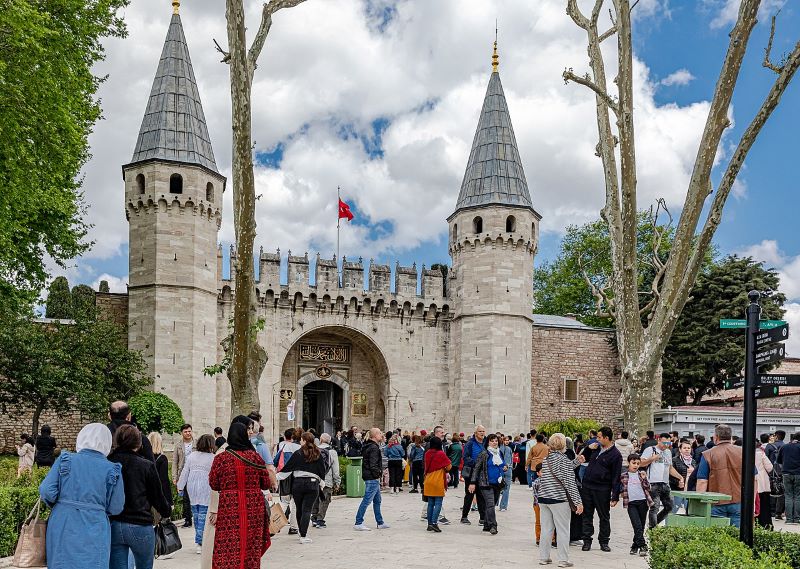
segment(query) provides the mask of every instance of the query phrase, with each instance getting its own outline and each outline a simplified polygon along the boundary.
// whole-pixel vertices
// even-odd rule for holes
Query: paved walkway
[[[297,567],[333,569],[370,569],[377,566],[391,569],[429,567],[440,569],[458,569],[502,566],[537,567],[538,549],[534,544],[531,494],[527,487],[513,485],[508,512],[498,512],[499,533],[495,536],[482,532],[477,524],[477,512],[470,515],[473,525],[467,526],[458,523],[463,495],[463,488],[449,491],[445,499],[443,513],[454,523],[442,527],[442,534],[427,533],[425,521],[419,520],[423,505],[419,494],[408,494],[407,490],[399,495],[383,494],[382,512],[391,529],[371,532],[356,532],[352,529],[355,513],[360,501],[353,498],[335,499],[329,509],[326,529],[308,529],[313,544],[300,545],[296,536],[289,536],[286,528],[274,538],[271,547],[263,558],[262,567]],[[611,553],[602,553],[596,544],[591,552],[582,552],[579,547],[570,547],[570,558],[577,568],[606,569],[643,569],[647,567],[646,559],[629,555],[632,534],[628,517],[620,504],[612,510]],[[199,566],[199,555],[194,553],[192,529],[181,529],[181,538],[186,547],[171,560],[155,561],[156,569],[193,569]],[[369,509],[366,522],[374,528],[374,519]]]

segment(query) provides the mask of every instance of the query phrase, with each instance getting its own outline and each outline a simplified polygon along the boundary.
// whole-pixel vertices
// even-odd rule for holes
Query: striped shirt
[[[178,490],[186,490],[193,505],[209,505],[211,489],[209,483],[209,474],[214,457],[214,453],[200,452],[195,450],[186,458],[186,462],[180,476],[177,485]]]
[[[538,495],[539,500],[544,499],[562,502],[567,501],[567,491],[571,502],[576,506],[582,503],[576,482],[574,469],[576,464],[561,452],[550,452],[544,460],[540,475],[540,479]]]

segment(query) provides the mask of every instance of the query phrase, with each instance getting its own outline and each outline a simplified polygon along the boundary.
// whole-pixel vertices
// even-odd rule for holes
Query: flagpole
[[[340,212],[340,186],[337,185],[337,203],[336,207],[337,215],[337,247],[336,251],[337,273],[337,282],[338,286],[341,286],[341,273],[339,269],[340,251],[340,221],[341,217]]]

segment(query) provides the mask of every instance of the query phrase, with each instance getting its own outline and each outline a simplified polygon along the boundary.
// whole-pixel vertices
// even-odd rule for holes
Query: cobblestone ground
[[[453,522],[448,526],[441,526],[442,534],[427,533],[425,521],[420,520],[423,504],[419,494],[408,494],[408,490],[398,495],[383,493],[382,512],[391,529],[357,533],[353,529],[355,513],[360,501],[353,498],[335,499],[327,512],[327,529],[308,529],[313,543],[300,546],[296,536],[288,536],[288,527],[273,539],[272,545],[262,560],[262,567],[291,567],[337,569],[371,569],[375,567],[408,568],[431,567],[438,569],[464,569],[468,567],[493,567],[507,565],[523,567],[537,566],[538,552],[533,536],[534,526],[531,495],[527,487],[513,485],[508,511],[497,513],[499,532],[495,537],[479,530],[476,512],[469,515],[474,525],[468,526],[459,523],[463,489],[450,490],[445,499],[443,513]],[[611,553],[601,552],[596,544],[591,552],[582,552],[579,547],[570,547],[570,558],[577,568],[608,569],[641,569],[647,567],[646,560],[629,554],[631,539],[630,522],[620,504],[612,510]],[[155,569],[193,569],[199,566],[199,555],[194,553],[192,529],[180,529],[185,548],[169,560],[156,560]],[[374,529],[374,518],[370,509],[365,520]]]

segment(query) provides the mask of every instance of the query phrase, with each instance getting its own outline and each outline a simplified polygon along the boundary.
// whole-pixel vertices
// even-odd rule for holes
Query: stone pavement
[[[391,529],[356,533],[352,528],[360,499],[349,498],[335,499],[327,512],[327,529],[308,529],[313,544],[300,545],[296,536],[288,536],[286,528],[273,539],[272,545],[262,560],[262,567],[301,567],[305,569],[370,569],[374,567],[408,568],[431,567],[438,569],[464,569],[468,567],[495,567],[500,566],[537,567],[538,553],[534,538],[534,523],[531,492],[525,487],[515,484],[512,488],[508,512],[497,512],[499,533],[495,536],[482,532],[477,524],[477,512],[470,513],[471,527],[458,523],[463,496],[463,487],[448,492],[444,502],[443,512],[453,523],[442,527],[442,534],[427,532],[425,522],[420,520],[423,504],[419,494],[408,494],[407,489],[400,495],[383,494],[382,512]],[[596,543],[590,552],[582,552],[579,547],[570,547],[570,558],[577,568],[606,569],[643,569],[647,567],[646,559],[629,555],[632,533],[627,514],[620,504],[612,510],[611,553],[601,553]],[[199,567],[199,555],[194,553],[194,529],[180,529],[184,547],[172,560],[156,561],[155,569],[194,569]],[[367,523],[374,528],[374,518],[370,509],[366,517]]]

